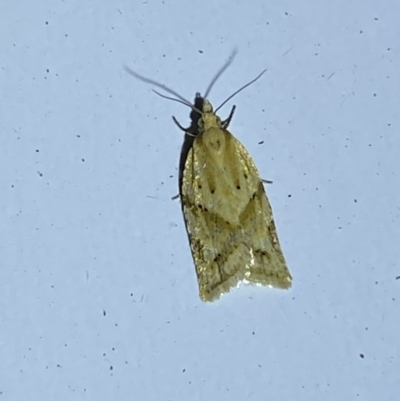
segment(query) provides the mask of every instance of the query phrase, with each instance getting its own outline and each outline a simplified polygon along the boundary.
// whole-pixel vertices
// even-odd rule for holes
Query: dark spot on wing
[[[268,261],[271,257],[271,255],[267,252],[263,250],[259,249],[258,249],[254,250],[254,252],[255,256],[262,257],[264,257],[268,259]]]
[[[219,263],[217,262],[221,261],[222,256],[219,252],[215,257],[214,259],[215,260],[213,261]]]

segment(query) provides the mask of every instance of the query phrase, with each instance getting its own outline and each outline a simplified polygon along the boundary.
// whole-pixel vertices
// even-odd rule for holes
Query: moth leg
[[[267,184],[271,184],[274,182],[270,180],[261,179],[262,182]]]
[[[229,125],[233,116],[234,112],[236,108],[235,104],[232,108],[230,113],[227,119],[226,119],[221,123],[223,128],[225,129],[228,128]]]
[[[178,127],[180,129],[186,133],[187,135],[195,137],[196,135],[196,133],[190,131],[190,127],[188,128],[184,128],[177,120],[174,116],[172,118],[174,122]]]

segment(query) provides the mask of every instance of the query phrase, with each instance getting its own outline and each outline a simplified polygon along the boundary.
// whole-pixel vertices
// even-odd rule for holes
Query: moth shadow
[[[191,110],[190,117],[191,122],[185,133],[184,140],[181,150],[179,165],[179,193],[182,198],[182,185],[183,175],[184,169],[188,154],[193,145],[195,139],[199,132],[199,128],[198,123],[202,115],[198,112],[203,110],[204,99],[198,92],[196,94],[193,106],[196,108]]]

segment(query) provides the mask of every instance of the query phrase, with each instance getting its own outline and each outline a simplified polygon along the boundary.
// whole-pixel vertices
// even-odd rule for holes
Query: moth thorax
[[[225,145],[226,140],[224,131],[220,129],[216,128],[212,128],[204,132],[202,139],[205,146],[211,153],[211,154],[215,152],[216,153],[218,154],[225,150],[226,143]]]

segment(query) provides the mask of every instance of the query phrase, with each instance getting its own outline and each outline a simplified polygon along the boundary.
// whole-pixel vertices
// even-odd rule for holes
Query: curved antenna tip
[[[227,98],[220,106],[216,108],[215,113],[222,107],[230,100],[240,92],[258,80],[267,70],[268,69],[264,69],[258,76],[240,88]]]

